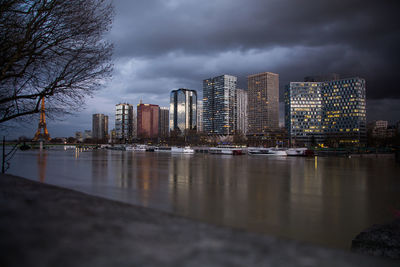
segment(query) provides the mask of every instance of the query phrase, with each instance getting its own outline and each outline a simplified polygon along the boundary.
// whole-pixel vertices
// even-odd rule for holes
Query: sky
[[[76,131],[91,130],[91,119],[93,113],[103,113],[110,116],[109,130],[114,128],[114,112],[116,104],[126,102],[136,106],[139,102],[169,106],[169,91],[180,88],[196,89],[200,99],[202,95],[202,80],[225,74],[238,76],[238,87],[247,89],[246,75],[263,72],[276,72],[280,75],[281,106],[281,123],[283,123],[283,90],[285,85],[292,81],[302,81],[305,76],[337,73],[344,77],[361,77],[366,79],[367,95],[367,120],[387,119],[392,123],[400,121],[400,91],[397,87],[398,71],[400,67],[399,49],[400,45],[400,30],[398,16],[399,5],[396,0],[237,0],[114,0],[115,16],[112,28],[106,38],[114,44],[114,71],[112,79],[96,92],[92,98],[88,98],[84,107],[74,115],[46,120],[51,137],[72,137]],[[38,122],[24,122],[5,133],[9,136],[33,136]]]

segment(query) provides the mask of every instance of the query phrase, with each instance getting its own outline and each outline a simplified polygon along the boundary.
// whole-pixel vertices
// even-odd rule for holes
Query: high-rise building
[[[181,135],[187,130],[197,130],[197,92],[194,90],[185,89],[181,88],[181,89],[171,91],[170,96],[170,114],[169,125],[171,131],[178,131]]]
[[[159,137],[162,138],[167,138],[169,135],[169,108],[165,107],[160,107],[159,110]]]
[[[216,77],[203,80],[203,124],[204,132],[208,134],[230,135],[235,133],[235,125],[236,115],[235,100],[237,81],[237,77],[229,75],[222,75]]]
[[[366,93],[365,80],[357,77],[351,78],[324,82],[322,90],[323,108],[323,127],[327,142],[332,141],[341,145],[362,145],[366,143]]]
[[[248,134],[257,135],[262,135],[279,129],[279,75],[271,72],[258,73],[260,74],[249,75],[248,77]]]
[[[93,114],[92,117],[92,138],[98,140],[102,140],[107,138],[108,134],[108,116],[103,114]]]
[[[133,108],[133,105],[132,108],[132,137],[133,139],[137,138],[137,110]]]
[[[353,78],[344,79],[320,82],[292,82],[285,92],[286,112],[286,125],[290,140],[297,140],[309,144],[313,141],[317,143],[324,143],[329,146],[338,145],[363,145],[366,141],[366,111],[365,80],[357,77]]]
[[[246,135],[247,133],[248,122],[247,117],[248,97],[247,91],[242,89],[237,89],[235,93],[236,93],[235,100],[236,112],[236,124],[235,122],[236,127],[236,131],[239,133]]]
[[[322,126],[322,98],[321,93],[322,87],[322,83],[316,82],[291,82],[285,91],[285,123],[289,138],[290,144],[294,146],[303,144],[307,145],[311,145],[311,143],[320,144],[324,142],[324,136]]]
[[[202,132],[204,131],[203,126],[203,103],[200,99],[197,104],[197,132]]]
[[[130,104],[124,103],[116,104],[115,123],[116,139],[123,142],[129,142],[132,140],[133,136],[133,106]]]
[[[143,104],[141,103],[137,105],[137,132],[138,138],[158,138],[159,120],[159,107],[158,105],[148,104]]]

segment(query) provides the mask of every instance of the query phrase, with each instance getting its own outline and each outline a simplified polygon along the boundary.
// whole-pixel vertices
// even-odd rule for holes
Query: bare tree
[[[110,0],[0,0],[0,123],[39,112],[41,99],[46,98],[47,111],[67,113],[81,107],[84,102],[84,97],[90,95],[102,85],[104,79],[111,76],[112,66],[111,61],[112,45],[104,40],[104,35],[110,28],[113,16],[113,9]]]

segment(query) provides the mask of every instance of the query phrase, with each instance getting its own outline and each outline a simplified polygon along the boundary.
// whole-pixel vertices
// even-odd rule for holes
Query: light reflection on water
[[[336,158],[298,158],[251,156],[237,156],[198,154],[193,155],[120,151],[102,151],[62,150],[58,151],[32,151],[18,152],[11,163],[10,173],[22,176],[39,181],[71,188],[93,194],[166,211],[207,222],[235,227],[340,248],[349,248],[351,240],[358,232],[373,224],[389,221],[393,218],[393,209],[400,209],[400,180],[397,176],[400,170],[400,166],[390,159]]]

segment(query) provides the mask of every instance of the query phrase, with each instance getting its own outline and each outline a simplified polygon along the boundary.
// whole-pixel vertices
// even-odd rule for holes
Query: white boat
[[[224,146],[226,147],[212,147],[209,149],[209,153],[212,154],[218,154],[235,155],[241,155],[243,154],[243,150],[242,148],[234,147]]]
[[[169,152],[170,154],[171,150],[171,147],[156,147],[155,151],[158,152]]]
[[[135,147],[131,145],[127,145],[129,146],[125,146],[125,150],[128,151],[134,151],[135,149]]]
[[[153,146],[146,146],[148,147],[144,150],[147,152],[155,152],[155,147]]]
[[[269,154],[267,155],[283,156],[287,156],[286,149],[284,148],[277,148],[273,147],[275,148],[269,148]]]
[[[171,147],[171,153],[178,153],[191,154],[195,153],[194,149],[190,148],[192,147],[187,146],[185,147]]]
[[[280,148],[272,147],[268,148],[260,147],[249,147],[248,150],[248,154],[253,155],[269,155],[274,156],[272,155],[279,156],[286,156],[286,149],[284,148]]]
[[[286,150],[287,156],[310,156],[314,155],[314,153],[313,151],[306,148],[290,148]]]
[[[190,147],[191,146],[187,146],[185,147],[184,148],[183,153],[187,154],[191,154],[195,153],[195,150]]]
[[[149,147],[146,145],[136,145],[138,146],[134,147],[134,151],[137,151],[140,152],[138,151],[142,152],[147,151],[145,150]]]
[[[270,148],[258,147],[249,147],[248,150],[248,154],[255,155],[266,155],[270,154],[269,149]]]

